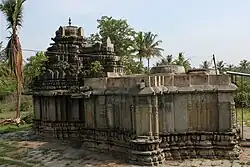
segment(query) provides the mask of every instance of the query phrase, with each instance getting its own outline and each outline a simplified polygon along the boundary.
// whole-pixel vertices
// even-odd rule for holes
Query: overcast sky
[[[22,45],[24,49],[44,50],[49,46],[50,38],[54,36],[55,31],[62,25],[67,25],[68,21],[68,17],[72,17],[72,24],[83,27],[86,36],[97,31],[96,27],[97,25],[96,20],[103,15],[113,16],[115,18],[125,18],[131,26],[137,30],[150,31],[158,34],[163,43],[162,46],[165,50],[164,55],[172,54],[176,56],[178,52],[185,52],[186,56],[191,59],[192,65],[197,66],[203,61],[211,59],[212,54],[215,54],[218,60],[222,60],[228,63],[238,63],[241,59],[250,59],[250,0],[27,0],[24,7],[24,20],[23,27],[20,32]],[[8,34],[4,17],[0,14],[0,22],[1,26],[0,33],[0,41],[5,41]],[[25,51],[24,54],[26,58],[35,53]],[[152,59],[152,65],[156,61]]]

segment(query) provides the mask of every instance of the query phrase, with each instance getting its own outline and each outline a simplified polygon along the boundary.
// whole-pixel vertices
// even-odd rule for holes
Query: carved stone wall
[[[229,77],[222,75],[218,76],[203,74],[169,74],[165,75],[159,75],[128,77],[104,78],[84,78],[84,86],[77,90],[69,90],[39,91],[33,92],[35,119],[35,128],[37,133],[49,137],[54,137],[72,140],[81,140],[86,147],[102,150],[110,150],[116,152],[125,157],[129,162],[141,165],[157,165],[169,159],[180,159],[201,157],[202,158],[212,158],[221,157],[231,159],[236,159],[239,155],[239,151],[237,147],[237,138],[235,128],[235,111],[233,97],[236,86],[231,84]]]

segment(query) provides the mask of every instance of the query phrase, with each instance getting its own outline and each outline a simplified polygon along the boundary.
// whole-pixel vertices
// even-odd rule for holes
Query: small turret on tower
[[[71,25],[71,18],[69,16],[69,22],[68,23],[70,27]]]

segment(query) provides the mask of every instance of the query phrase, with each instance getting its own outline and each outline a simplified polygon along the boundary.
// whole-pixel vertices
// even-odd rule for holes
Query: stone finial
[[[112,44],[111,41],[110,37],[108,37],[106,41],[108,47],[109,46]]]
[[[68,21],[70,27],[71,25],[71,18],[69,16],[69,23]]]
[[[108,37],[106,41],[106,45],[108,49],[109,50],[113,52],[114,50],[114,46],[111,41],[110,37]]]

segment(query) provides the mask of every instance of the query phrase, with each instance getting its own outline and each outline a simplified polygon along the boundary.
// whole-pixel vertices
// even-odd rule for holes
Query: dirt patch
[[[56,166],[65,167],[97,166],[98,167],[125,167],[134,166],[118,160],[112,157],[110,154],[90,151],[80,147],[76,148],[71,146],[70,142],[57,141],[53,140],[49,141],[45,141],[41,139],[35,140],[26,140],[28,135],[31,139],[33,138],[31,134],[26,132],[27,135],[21,133],[19,137],[13,133],[13,138],[10,134],[0,142],[0,153],[2,157],[5,157],[4,162],[9,163],[13,165],[20,166],[20,164],[29,165],[36,167],[52,167]],[[242,148],[242,152],[240,160],[231,161],[227,160],[210,160],[198,159],[178,161],[167,161],[163,166],[169,167],[174,166],[226,166],[246,166],[250,165],[250,148]]]

